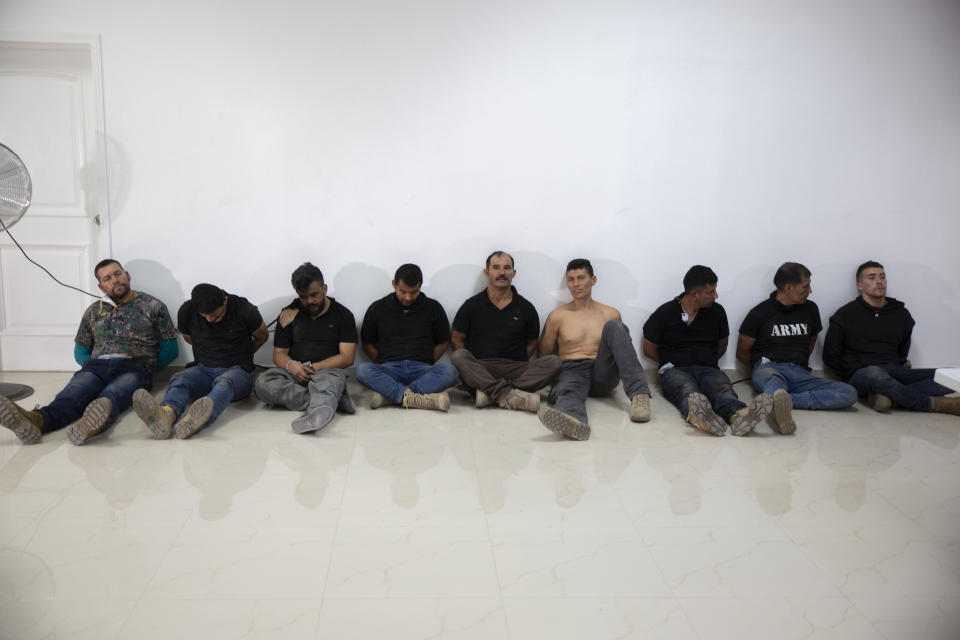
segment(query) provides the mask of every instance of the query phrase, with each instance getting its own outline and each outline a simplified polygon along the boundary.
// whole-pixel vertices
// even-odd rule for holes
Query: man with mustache
[[[548,397],[555,407],[540,409],[539,418],[545,427],[565,437],[584,441],[591,436],[591,429],[587,423],[586,397],[609,395],[622,378],[624,393],[631,399],[630,420],[644,423],[650,419],[650,390],[630,336],[618,310],[593,300],[591,291],[598,280],[588,259],[574,259],[566,266],[566,285],[574,300],[549,314],[539,343],[540,356],[557,353],[562,364],[562,369]]]
[[[359,365],[357,369],[357,379],[373,391],[370,405],[373,410],[390,403],[404,407],[448,411],[449,398],[445,390],[458,381],[457,369],[451,364],[437,362],[448,348],[450,328],[446,314],[440,303],[420,292],[423,279],[421,268],[414,264],[403,264],[397,270],[392,284],[394,292],[371,304],[364,317],[361,329],[363,349],[372,362]]]
[[[291,282],[298,297],[280,313],[275,331],[273,361],[276,367],[267,370],[258,377],[255,384],[256,394],[267,406],[281,405],[290,410],[305,412],[291,422],[292,431],[301,434],[320,431],[331,422],[337,410],[353,414],[355,409],[346,387],[347,368],[353,364],[356,355],[357,333],[354,316],[346,307],[327,295],[327,287],[319,268],[306,261],[293,272]]]
[[[516,274],[513,257],[502,251],[496,251],[487,257],[484,273],[489,282],[486,288],[463,303],[455,316],[450,340],[455,350],[451,358],[467,388],[476,393],[475,406],[480,408],[494,403],[503,408],[537,413],[541,397],[535,392],[548,384],[559,374],[561,365],[557,355],[549,354],[531,362],[530,358],[536,349],[540,330],[539,317],[533,305],[518,293],[511,283]]]
[[[960,398],[943,396],[954,391],[934,381],[935,369],[911,369],[907,361],[912,332],[915,322],[902,301],[886,296],[887,283],[884,268],[880,263],[872,260],[859,265],[856,274],[856,286],[861,295],[839,309],[831,318],[824,345],[823,362],[851,384],[875,411],[884,412],[895,406],[915,411],[947,413],[960,416]]]
[[[56,431],[80,419],[66,431],[70,442],[79,446],[103,432],[120,413],[130,407],[134,391],[141,388],[151,389],[154,374],[176,358],[178,351],[175,328],[164,303],[148,294],[130,288],[131,277],[115,259],[104,259],[96,265],[94,271],[100,289],[109,299],[92,303],[84,313],[75,339],[74,358],[82,367],[48,406],[27,411],[0,395],[0,424],[14,431],[23,444],[37,444],[44,433]]]
[[[187,343],[192,345],[195,362],[173,376],[161,402],[157,403],[147,389],[138,389],[133,396],[134,409],[151,431],[155,439],[169,439],[172,432],[180,439],[188,438],[215,420],[232,401],[247,397],[253,388],[254,354],[267,340],[268,332],[258,309],[243,297],[227,293],[215,285],[202,283],[194,286],[189,299],[179,309],[177,326]]]

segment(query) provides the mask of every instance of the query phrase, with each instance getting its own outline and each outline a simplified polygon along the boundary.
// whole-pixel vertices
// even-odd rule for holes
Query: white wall
[[[0,28],[19,33],[101,34],[114,254],[129,267],[137,287],[161,296],[174,311],[197,281],[212,281],[259,304],[267,317],[291,297],[289,273],[307,258],[322,267],[334,294],[360,318],[369,302],[386,293],[395,266],[413,260],[426,272],[425,292],[443,301],[451,317],[462,300],[480,287],[481,260],[496,247],[516,255],[518,287],[544,315],[563,299],[562,266],[572,257],[592,258],[599,280],[594,297],[620,308],[636,339],[649,312],[680,290],[681,275],[694,262],[713,266],[734,333],[748,308],[768,295],[775,266],[790,258],[813,269],[814,296],[825,316],[854,296],[853,271],[866,258],[885,262],[892,296],[906,300],[918,322],[911,359],[919,365],[960,364],[957,240],[960,228],[960,3],[951,0],[529,1],[376,0],[159,2],[2,0]],[[733,367],[732,349],[721,364]]]

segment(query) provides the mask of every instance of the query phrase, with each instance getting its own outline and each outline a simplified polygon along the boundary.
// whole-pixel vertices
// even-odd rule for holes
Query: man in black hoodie
[[[914,320],[901,301],[886,296],[886,279],[883,266],[876,261],[867,261],[857,269],[856,284],[861,296],[840,308],[831,318],[824,346],[823,361],[856,388],[860,395],[866,395],[868,404],[877,411],[886,411],[894,405],[916,411],[933,411],[960,415],[960,398],[945,398],[952,390],[933,381],[935,369],[912,369],[906,366]]]
[[[773,279],[776,289],[767,299],[751,309],[741,325],[737,348],[737,359],[752,367],[752,384],[756,390],[773,396],[773,425],[780,433],[788,435],[797,429],[791,413],[791,408],[821,410],[841,409],[854,405],[858,393],[851,385],[814,376],[810,372],[808,361],[822,327],[818,306],[807,297],[811,294],[811,272],[804,265],[794,262],[786,262],[778,268]]]

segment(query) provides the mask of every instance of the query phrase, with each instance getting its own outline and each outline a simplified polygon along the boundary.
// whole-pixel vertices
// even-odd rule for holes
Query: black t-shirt
[[[652,314],[643,327],[644,338],[659,347],[660,365],[671,363],[676,366],[690,366],[694,365],[718,367],[717,343],[729,335],[727,316],[722,306],[715,302],[708,307],[700,309],[689,326],[684,323],[681,317],[683,311],[678,297],[662,305]]]
[[[393,292],[371,304],[364,317],[361,329],[362,342],[373,345],[378,351],[378,363],[411,360],[432,364],[434,346],[448,341],[450,330],[446,314],[441,304],[421,293],[409,307],[403,307]]]
[[[538,338],[540,328],[539,317],[534,306],[511,286],[513,298],[509,304],[501,310],[491,302],[486,289],[467,299],[459,309],[454,319],[453,330],[466,334],[465,346],[478,359],[493,358],[502,358],[520,361],[530,360],[525,346],[529,340]]]
[[[187,301],[179,308],[177,326],[180,332],[191,337],[195,362],[208,367],[225,367],[240,366],[249,371],[253,370],[252,334],[264,323],[259,310],[244,298],[236,295],[228,294],[226,312],[222,320],[216,323],[210,323],[201,316],[192,300]]]
[[[817,304],[809,300],[797,305],[785,305],[776,300],[775,290],[766,301],[762,302],[749,311],[741,325],[739,333],[756,340],[750,351],[751,365],[756,365],[763,356],[774,362],[797,364],[808,369],[810,341],[823,329]]]
[[[357,330],[354,316],[348,309],[329,296],[330,305],[324,313],[312,318],[297,299],[285,308],[299,311],[292,321],[283,328],[278,321],[274,339],[274,348],[288,349],[288,356],[298,362],[318,362],[340,353],[340,343],[357,343]]]

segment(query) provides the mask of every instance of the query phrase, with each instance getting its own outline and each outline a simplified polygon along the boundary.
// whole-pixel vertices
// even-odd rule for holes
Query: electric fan
[[[21,219],[30,206],[32,194],[32,183],[26,167],[19,157],[8,147],[0,143],[0,220],[3,226],[8,229]],[[14,400],[25,398],[33,393],[33,389],[27,385],[4,383],[0,383],[0,394]]]

